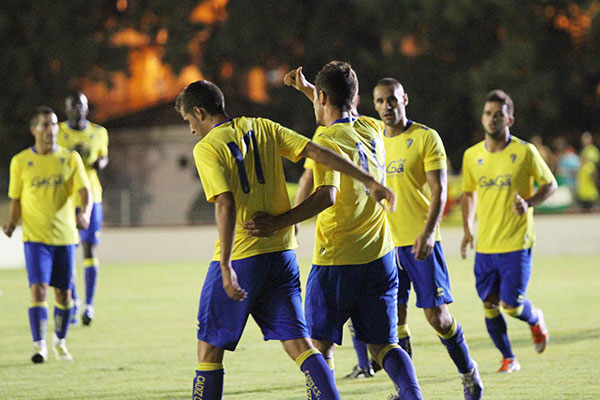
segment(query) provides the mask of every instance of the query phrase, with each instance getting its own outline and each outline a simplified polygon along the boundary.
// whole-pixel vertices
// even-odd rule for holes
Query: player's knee
[[[35,302],[42,302],[46,300],[47,294],[48,286],[43,284],[35,284],[31,285],[31,291],[32,301]]]
[[[67,289],[63,289],[55,288],[55,298],[57,303],[63,306],[67,307],[69,304],[71,300],[71,290]]]
[[[427,319],[430,325],[439,333],[444,334],[448,332],[452,327],[453,322],[453,318],[444,304],[444,308],[443,306],[426,309],[424,310]]]
[[[208,343],[200,340],[198,341],[197,352],[198,362],[211,363],[222,363],[223,360],[224,350]]]

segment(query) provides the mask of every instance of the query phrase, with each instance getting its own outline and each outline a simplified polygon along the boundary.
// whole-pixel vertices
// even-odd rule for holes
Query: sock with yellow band
[[[499,308],[487,309],[484,308],[486,328],[493,342],[502,354],[504,358],[514,358],[514,356],[508,336],[507,331],[507,327],[505,319]]]
[[[71,310],[73,302],[71,299],[70,304],[66,306],[56,303],[54,310],[54,324],[56,336],[60,339],[66,338],[67,333],[70,323]]]
[[[47,327],[48,313],[48,307],[47,302],[31,302],[28,311],[31,331],[33,340],[35,342],[45,339]]]
[[[196,369],[196,375],[193,381],[193,400],[221,400],[223,392],[224,371],[224,367],[222,363],[198,363]]]
[[[512,317],[513,317],[526,322],[530,325],[534,325],[538,323],[538,315],[534,308],[532,303],[528,299],[524,299],[522,303],[519,307],[510,309],[505,309],[505,312]]]
[[[402,349],[399,345],[394,343],[387,346],[381,350],[376,360],[383,368],[390,377],[399,390],[400,398],[405,399],[422,399],[421,393],[413,363],[406,351]]]
[[[99,266],[99,262],[98,258],[86,258],[83,262],[84,267],[85,271],[85,284],[86,288],[85,299],[85,305],[93,305],[95,290],[97,285],[97,281]]]
[[[413,352],[412,354],[412,346],[409,328],[407,324],[403,324],[405,325],[398,325],[398,339],[399,337],[398,343],[408,354],[412,359]]]
[[[306,381],[306,387],[307,399],[332,400],[339,400],[340,396],[336,386],[334,377],[332,371],[322,355],[318,350],[311,348],[306,351],[297,357],[295,361],[305,375]]]
[[[446,348],[451,358],[455,364],[458,370],[458,372],[463,374],[469,372],[474,366],[469,354],[469,349],[463,334],[461,326],[454,318],[450,331],[443,335],[438,332],[437,333],[442,343]]]

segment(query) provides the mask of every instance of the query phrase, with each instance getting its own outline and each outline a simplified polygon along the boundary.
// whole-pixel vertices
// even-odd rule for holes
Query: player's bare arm
[[[301,154],[302,157],[308,157],[319,163],[323,164],[332,169],[336,170],[357,180],[365,184],[369,191],[369,195],[385,208],[384,201],[392,212],[395,210],[396,200],[394,193],[384,185],[378,182],[369,174],[351,162],[343,158],[333,151],[318,145],[310,141],[306,146]]]
[[[241,301],[246,298],[247,293],[239,284],[237,280],[237,275],[232,266],[231,257],[235,235],[235,231],[236,211],[234,198],[231,192],[224,192],[215,197],[215,213],[220,242],[220,264],[222,275],[223,287],[229,297],[234,300]]]
[[[432,254],[435,243],[435,232],[437,227],[441,220],[447,197],[447,172],[445,169],[426,171],[426,179],[431,192],[431,199],[429,209],[428,217],[423,231],[416,239],[411,252],[417,260],[423,260]]]
[[[83,188],[79,190],[79,194],[81,199],[81,203],[80,210],[76,216],[76,224],[78,229],[87,229],[89,225],[91,216],[92,206],[92,196],[90,188]]]
[[[473,231],[473,225],[475,217],[475,210],[477,198],[477,192],[464,192],[461,197],[461,205],[463,221],[463,225],[464,235],[461,244],[461,256],[464,260],[467,255],[467,246],[473,249],[474,238]]]
[[[301,66],[296,69],[289,71],[284,77],[284,83],[285,85],[293,87],[307,96],[309,100],[313,101],[313,95],[314,85],[306,80],[305,76],[302,72],[302,68]]]
[[[557,188],[557,183],[555,179],[551,183],[546,185],[540,186],[534,195],[530,199],[525,199],[515,192],[515,199],[513,204],[513,208],[514,212],[518,215],[522,215],[526,213],[530,207],[534,207],[540,204],[553,194]]]
[[[337,193],[337,188],[333,186],[320,186],[316,191],[306,198],[303,202],[286,212],[276,216],[271,215],[267,213],[257,213],[249,220],[244,223],[243,227],[247,230],[250,235],[263,237],[269,236],[286,227],[296,224],[305,220],[311,218],[327,208],[335,204]]]
[[[21,204],[20,199],[11,199],[9,206],[9,219],[7,223],[3,227],[3,231],[10,239],[21,217]]]

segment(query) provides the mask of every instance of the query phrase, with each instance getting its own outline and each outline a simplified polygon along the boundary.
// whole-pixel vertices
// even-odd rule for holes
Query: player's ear
[[[510,115],[508,119],[508,126],[511,127],[513,126],[514,122],[515,118],[514,120],[514,115]]]
[[[199,120],[199,121],[203,121],[208,115],[208,114],[204,108],[195,106],[193,107],[193,111],[195,118]]]
[[[407,93],[404,93],[403,100],[404,105],[406,108],[407,104],[408,106],[409,100]]]
[[[321,90],[319,93],[318,97],[319,99],[319,103],[324,106],[327,102],[328,101],[328,97],[326,93],[325,92]]]

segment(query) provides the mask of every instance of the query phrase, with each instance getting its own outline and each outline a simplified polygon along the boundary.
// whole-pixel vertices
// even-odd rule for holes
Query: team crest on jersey
[[[407,148],[410,148],[414,141],[413,139],[408,139],[406,140]]]
[[[480,157],[477,161],[477,165],[480,166],[484,165],[483,164],[483,159],[481,158]]]
[[[33,161],[28,161],[28,166],[31,167],[33,166]]]
[[[517,155],[513,153],[514,154],[510,154],[512,155],[510,156],[513,163],[516,161]]]
[[[66,160],[64,157],[61,157],[60,160],[61,164],[64,164]]]

